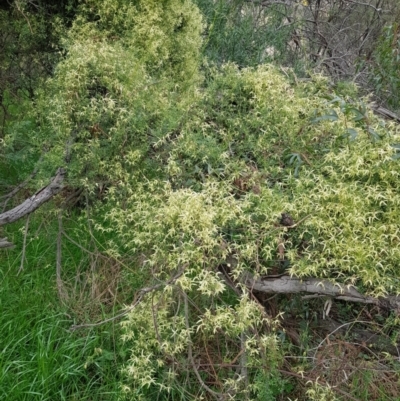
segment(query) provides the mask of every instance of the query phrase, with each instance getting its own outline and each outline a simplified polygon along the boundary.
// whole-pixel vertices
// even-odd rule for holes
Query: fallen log
[[[313,297],[324,296],[340,300],[369,304],[373,304],[389,310],[393,310],[400,314],[400,296],[388,295],[388,296],[376,298],[371,296],[364,295],[357,290],[353,285],[342,285],[325,279],[307,278],[302,279],[285,275],[274,277],[267,277],[257,278],[250,273],[245,273],[240,280],[249,290],[254,290],[265,293],[276,294],[301,293],[311,294]]]
[[[28,215],[37,209],[46,202],[50,200],[53,196],[60,192],[62,188],[64,179],[66,172],[64,168],[59,168],[56,174],[48,185],[39,190],[33,195],[14,208],[3,213],[0,213],[0,226],[2,226],[14,222],[27,215]],[[0,238],[0,248],[12,248],[15,246],[5,238]]]

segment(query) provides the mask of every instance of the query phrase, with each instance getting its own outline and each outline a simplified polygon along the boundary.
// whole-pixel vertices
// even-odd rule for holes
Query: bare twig
[[[378,8],[371,4],[353,0],[347,0],[347,2],[358,5],[372,8],[374,10],[377,12],[380,12],[385,11],[387,10],[382,10],[382,8]]]
[[[242,332],[240,337],[241,345],[240,369],[240,375],[242,380],[244,380],[244,385],[246,390],[248,387],[249,381],[247,365],[246,340],[247,336],[245,332]]]
[[[314,359],[316,358],[316,354],[324,342],[328,340],[328,338],[336,332],[343,328],[343,327],[356,324],[357,323],[371,324],[371,322],[365,321],[351,321],[353,322],[348,322],[341,325],[332,331],[319,343],[317,347],[313,348],[315,349],[315,352],[313,358]]]
[[[400,122],[400,116],[385,108],[381,106],[377,106],[373,105],[372,108],[374,112],[386,118],[388,118],[397,121],[399,124]]]
[[[20,267],[17,273],[18,274],[22,271],[24,267],[24,263],[26,252],[26,244],[27,236],[29,225],[30,215],[28,215],[25,226],[24,233],[23,245],[21,261]]]
[[[58,229],[57,241],[56,264],[56,279],[57,287],[60,299],[60,300],[64,300],[67,299],[68,295],[65,290],[61,275],[62,267],[62,234],[63,230],[62,223],[62,212],[60,212],[58,216],[59,230]]]
[[[154,299],[154,295],[152,298],[151,308],[153,320],[154,329],[156,334],[156,336],[160,346],[161,346],[162,342],[161,337],[159,333],[158,327],[156,314],[154,308],[155,310]]]
[[[15,6],[16,4],[17,9],[23,16],[26,20],[28,24],[31,34],[33,34],[33,31],[29,20],[26,16],[22,9],[21,9],[18,1],[15,1]]]
[[[62,229],[62,234],[72,243],[82,250],[90,255],[94,256],[98,255],[96,253],[91,251],[84,247],[74,240],[63,230]],[[105,255],[104,258],[106,258]]]

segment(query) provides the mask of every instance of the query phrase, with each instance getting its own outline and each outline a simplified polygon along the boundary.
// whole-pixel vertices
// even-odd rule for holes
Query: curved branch
[[[19,205],[12,209],[6,212],[0,214],[0,226],[14,222],[38,209],[40,206],[49,200],[55,195],[60,192],[62,188],[62,184],[66,173],[64,168],[59,168],[56,175],[47,186],[43,187],[32,196]]]
[[[66,171],[62,168],[58,168],[56,175],[47,186],[43,187],[32,196],[16,207],[6,212],[0,214],[0,226],[12,223],[33,212],[55,195],[61,191]],[[12,243],[8,242],[7,238],[0,238],[0,248],[13,248],[14,246]],[[6,202],[14,195],[25,185],[27,181],[25,181],[9,194],[5,196]],[[29,179],[36,173],[34,172]]]

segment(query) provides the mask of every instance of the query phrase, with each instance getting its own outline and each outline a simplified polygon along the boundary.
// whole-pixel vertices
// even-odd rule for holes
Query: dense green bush
[[[279,319],[271,318],[243,284],[243,275],[249,272],[256,276],[284,273],[299,277],[314,277],[348,285],[355,285],[371,296],[400,292],[398,274],[399,246],[399,126],[377,119],[352,86],[335,88],[325,78],[315,75],[305,82],[268,64],[246,69],[229,62],[218,67],[200,60],[203,23],[199,11],[189,0],[143,1],[114,0],[100,1],[90,0],[81,4],[70,28],[61,37],[65,53],[50,77],[36,88],[34,102],[18,124],[10,125],[2,145],[5,156],[17,149],[37,162],[36,186],[43,185],[59,166],[67,169],[65,186],[67,194],[81,188],[86,196],[71,210],[58,198],[52,215],[76,215],[75,236],[81,230],[82,249],[92,246],[97,252],[88,251],[91,258],[99,254],[116,259],[124,268],[139,271],[149,282],[147,289],[136,294],[134,301],[141,301],[123,321],[123,351],[131,356],[121,369],[125,378],[120,383],[128,399],[188,399],[229,396],[233,399],[271,399],[292,388],[281,376],[282,350],[277,331]],[[282,214],[291,215],[291,230],[281,222]],[[317,385],[310,396],[322,393]],[[136,291],[138,282],[129,283]],[[221,272],[229,272],[229,281]]]
[[[205,32],[204,53],[208,60],[219,65],[223,63],[232,62],[241,67],[255,66],[265,62],[270,62],[274,61],[280,64],[290,64],[294,67],[298,65],[293,57],[294,54],[288,44],[294,29],[295,25],[286,23],[283,5],[276,4],[266,8],[255,2],[245,2],[241,0],[230,1],[222,0],[196,0],[195,2],[202,12],[207,23]]]

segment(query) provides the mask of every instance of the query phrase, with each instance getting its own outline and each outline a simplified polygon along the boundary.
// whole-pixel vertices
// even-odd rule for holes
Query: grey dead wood
[[[378,106],[372,105],[372,108],[375,113],[380,115],[388,119],[390,119],[400,123],[400,116],[396,114],[388,109],[381,106]]]
[[[12,223],[33,212],[54,196],[61,191],[66,172],[64,168],[59,168],[55,176],[51,180],[49,184],[39,190],[33,195],[17,206],[12,209],[0,214],[0,226]],[[7,241],[7,238],[0,238],[0,248],[9,248],[13,246],[13,244]]]
[[[301,279],[287,275],[283,275],[278,277],[269,277],[257,278],[250,273],[242,274],[240,281],[251,290],[255,290],[260,292],[274,294],[302,293],[311,294],[314,296],[325,296],[340,300],[378,305],[383,308],[396,311],[399,315],[400,311],[400,297],[392,295],[377,298],[361,294],[353,285],[341,285],[324,279],[312,278],[305,278]]]
[[[15,245],[8,241],[7,237],[3,238],[0,238],[0,248],[8,248],[8,249],[16,247],[15,246]]]

